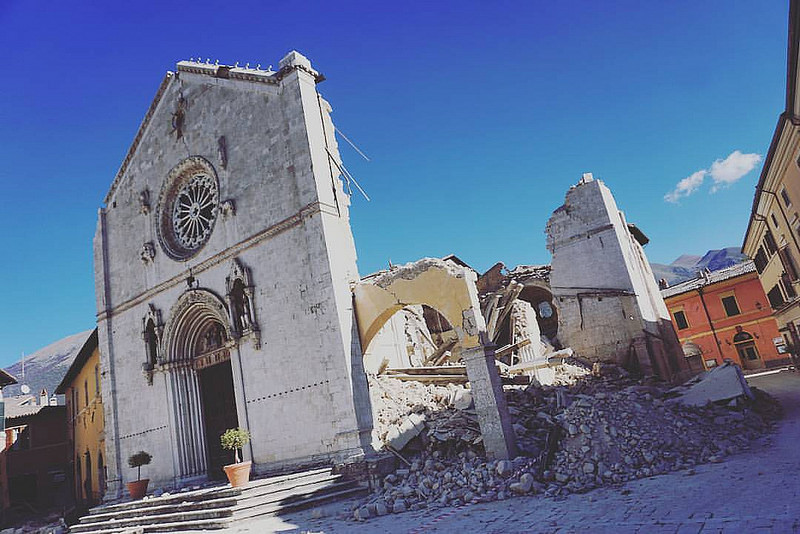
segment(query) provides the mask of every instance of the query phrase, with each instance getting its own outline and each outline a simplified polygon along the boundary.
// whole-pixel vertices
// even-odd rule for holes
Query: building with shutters
[[[767,296],[782,336],[793,347],[800,347],[800,299],[797,294],[800,289],[800,196],[800,80],[798,76],[798,52],[800,48],[800,3],[793,0],[790,5],[788,40],[788,56],[785,107],[779,118],[756,189],[748,225],[741,251],[753,259],[763,288]]]
[[[95,329],[81,348],[55,392],[66,396],[67,432],[71,457],[71,477],[76,504],[81,508],[99,503],[104,495],[106,474],[105,463],[105,432],[103,406],[101,392],[101,374],[97,330]]]
[[[718,271],[701,273],[699,277],[661,290],[670,314],[687,362],[693,371],[709,370],[729,359],[748,370],[776,367],[788,363],[789,356],[784,338],[780,334],[767,297],[761,285],[754,263],[747,261]]]

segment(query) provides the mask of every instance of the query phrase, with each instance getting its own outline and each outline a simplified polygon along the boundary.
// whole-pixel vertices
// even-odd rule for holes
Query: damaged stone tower
[[[661,296],[643,249],[649,239],[634,225],[626,222],[624,214],[619,210],[609,188],[587,172],[576,186],[571,187],[562,206],[554,211],[547,225],[547,245],[552,255],[551,285],[555,303],[559,310],[559,338],[563,345],[571,347],[578,356],[593,361],[614,362],[646,374],[656,374],[665,379],[675,379],[682,369],[682,353],[665,304]]]

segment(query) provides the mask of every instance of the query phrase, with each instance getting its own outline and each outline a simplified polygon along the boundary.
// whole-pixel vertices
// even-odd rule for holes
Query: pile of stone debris
[[[380,377],[373,380],[373,405],[377,407],[375,446],[393,451],[403,463],[401,468],[386,476],[370,497],[358,503],[353,515],[357,519],[420,508],[452,506],[503,499],[515,495],[540,493],[551,497],[682,469],[702,463],[723,461],[724,457],[747,448],[752,440],[762,435],[780,415],[779,405],[767,395],[753,388],[753,399],[742,397],[729,402],[696,406],[683,404],[669,385],[650,379],[635,380],[616,366],[603,365],[590,374],[566,367],[561,371],[586,376],[559,381],[573,386],[533,386],[506,389],[507,401],[521,454],[513,460],[488,461],[484,458],[480,434],[469,391],[461,386],[435,386]]]

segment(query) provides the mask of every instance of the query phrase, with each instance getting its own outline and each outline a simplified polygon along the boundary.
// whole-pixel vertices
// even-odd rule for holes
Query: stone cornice
[[[282,66],[277,72],[270,69],[264,70],[257,68],[235,66],[206,63],[195,61],[182,61],[177,64],[177,71],[203,75],[217,78],[241,80],[259,83],[272,84],[277,84],[290,73],[296,70],[304,72],[312,76],[317,84],[325,80],[324,76],[306,65],[298,64]]]
[[[781,130],[775,150],[775,153],[767,171],[764,182],[760,185],[762,190],[777,192],[775,189],[782,181],[789,165],[796,164],[798,153],[800,149],[800,128],[790,121],[785,121]]]
[[[796,158],[800,148],[800,125],[791,120],[785,115],[781,115],[775,130],[755,192],[750,218],[743,242],[742,247],[743,252],[750,249],[752,245],[759,241],[762,233],[757,227],[757,222],[763,222],[772,203],[776,201],[770,193],[777,193],[776,186],[782,182],[789,165],[796,164]]]
[[[237,256],[242,252],[282,232],[298,225],[305,219],[319,213],[324,213],[339,217],[336,207],[319,202],[315,202],[305,206],[294,214],[276,223],[246,239],[202,261],[191,269],[193,275],[197,275]],[[117,305],[98,312],[97,317],[98,322],[109,318],[115,315],[138,305],[152,298],[159,293],[179,284],[185,283],[187,273],[184,271]]]

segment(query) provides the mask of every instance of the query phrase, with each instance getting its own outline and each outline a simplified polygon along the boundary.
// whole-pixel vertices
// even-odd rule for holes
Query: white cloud
[[[679,181],[674,190],[664,196],[664,199],[668,202],[677,203],[680,198],[686,197],[694,193],[701,186],[708,171],[704,170],[700,170]]]
[[[749,154],[744,154],[736,150],[723,160],[718,159],[710,166],[709,173],[714,183],[711,189],[712,194],[723,188],[731,185],[752,171],[761,160],[761,155],[753,153]]]
[[[678,182],[674,190],[664,195],[664,200],[671,203],[676,203],[682,198],[687,197],[697,191],[703,183],[706,176],[710,176],[713,182],[710,193],[715,193],[721,189],[730,186],[751,172],[762,159],[761,155],[755,153],[743,154],[740,150],[736,150],[724,159],[717,159],[711,164],[710,168],[697,171]]]

